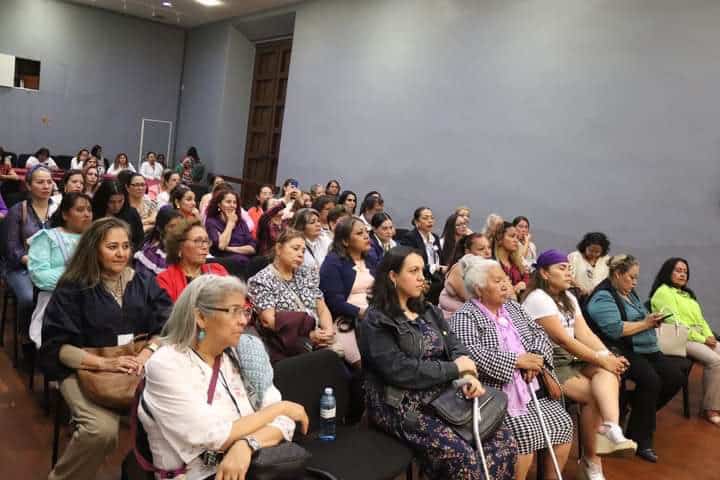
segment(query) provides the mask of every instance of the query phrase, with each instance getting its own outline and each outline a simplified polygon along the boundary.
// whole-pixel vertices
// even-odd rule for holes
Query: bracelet
[[[464,370],[459,373],[459,377],[461,378],[467,375],[471,376],[477,379],[478,378],[476,373],[474,371],[470,370]]]

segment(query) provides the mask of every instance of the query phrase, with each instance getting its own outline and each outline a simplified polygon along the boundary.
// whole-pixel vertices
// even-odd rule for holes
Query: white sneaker
[[[601,427],[601,431],[596,434],[596,453],[599,455],[625,456],[629,457],[635,454],[638,445],[633,441],[626,438],[618,425],[606,422]]]
[[[601,466],[591,462],[585,458],[583,458],[580,463],[580,478],[584,480],[606,480],[603,473]]]

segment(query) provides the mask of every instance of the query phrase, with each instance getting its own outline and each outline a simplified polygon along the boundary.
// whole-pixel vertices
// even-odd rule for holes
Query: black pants
[[[666,405],[681,388],[686,381],[691,362],[686,358],[666,356],[659,352],[648,354],[629,353],[625,352],[625,356],[631,362],[626,377],[635,382],[636,388],[630,397],[631,413],[626,434],[637,443],[639,449],[652,448],[652,440],[656,425],[656,411]]]

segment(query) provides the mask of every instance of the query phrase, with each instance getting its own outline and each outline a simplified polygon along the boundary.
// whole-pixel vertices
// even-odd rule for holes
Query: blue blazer
[[[341,257],[334,252],[330,252],[326,257],[320,269],[320,289],[323,293],[325,301],[333,317],[337,318],[341,316],[350,317],[357,317],[359,313],[359,308],[347,302],[349,296],[357,274],[353,260]],[[375,271],[376,264],[367,256],[365,262],[367,267],[373,276]]]

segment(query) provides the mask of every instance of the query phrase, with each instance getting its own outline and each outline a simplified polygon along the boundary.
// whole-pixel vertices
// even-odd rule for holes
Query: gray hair
[[[199,276],[186,287],[176,302],[170,316],[163,329],[161,341],[163,344],[174,345],[180,350],[189,349],[197,335],[197,327],[195,315],[197,310],[204,315],[210,316],[217,313],[207,307],[219,306],[230,294],[237,293],[246,296],[246,285],[235,276],[220,276],[212,274]]]
[[[477,288],[485,288],[489,271],[495,267],[500,267],[500,264],[496,260],[488,259],[472,255],[465,255],[461,260],[461,265],[465,289],[471,297],[475,297],[474,293]]]

